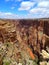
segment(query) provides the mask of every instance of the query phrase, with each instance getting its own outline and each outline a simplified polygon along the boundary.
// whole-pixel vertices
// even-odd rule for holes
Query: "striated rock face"
[[[46,33],[49,37],[49,21],[44,21],[44,29],[45,35]]]
[[[12,40],[12,42],[14,38],[15,40],[16,34],[16,28],[14,24],[12,22],[8,21],[0,21],[0,41],[3,41],[4,42]]]
[[[49,22],[48,21],[40,20],[0,20],[0,55],[5,58],[2,59],[0,56],[0,65],[4,65],[2,64],[3,60],[8,59],[9,62],[9,58],[13,60],[10,61],[14,62],[12,61],[19,62],[21,59],[21,63],[22,61],[26,63],[26,60],[28,63],[28,59],[31,59],[29,58],[34,59],[37,57],[39,60],[40,58],[40,54],[42,50],[43,49],[48,51],[49,52],[48,48],[49,50],[49,35],[48,37],[49,33]],[[47,46],[47,50],[46,48]]]
[[[9,42],[7,41],[15,42],[16,40],[20,40],[21,43],[22,39],[25,44],[29,44],[33,46],[34,47],[35,45],[35,49],[37,44],[39,45],[39,42],[40,44],[42,39],[42,43],[43,42],[42,38],[46,39],[43,37],[43,34],[47,33],[45,34],[49,35],[49,27],[48,27],[49,25],[48,21],[40,20],[0,20],[0,42]],[[44,45],[44,43],[42,44]],[[45,46],[43,46],[43,47],[44,47]]]
[[[9,40],[10,42],[16,42],[16,40],[19,40],[21,43],[23,41],[25,44],[28,44],[34,47],[34,50],[36,50],[37,44],[39,45],[39,43],[41,43],[41,40],[43,42],[42,38],[46,39],[43,37],[43,33],[45,34],[45,33],[49,35],[49,27],[48,28],[49,24],[48,21],[44,21],[44,20],[0,20],[0,42],[8,42]],[[44,43],[41,44],[43,45],[44,48]],[[46,23],[47,23],[47,24]],[[35,46],[35,47],[34,46]],[[40,51],[39,52],[40,52]]]

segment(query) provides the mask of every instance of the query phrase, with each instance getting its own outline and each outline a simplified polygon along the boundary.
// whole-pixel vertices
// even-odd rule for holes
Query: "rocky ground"
[[[25,23],[25,20],[0,20],[0,65],[46,65],[44,64],[48,65],[49,63],[49,36],[46,34],[44,34],[48,32],[45,32],[46,27],[43,26],[45,26],[44,21],[40,20],[41,21],[34,21],[30,20],[29,22],[27,19]],[[49,31],[49,29],[46,30]],[[33,22],[30,22],[31,21]]]

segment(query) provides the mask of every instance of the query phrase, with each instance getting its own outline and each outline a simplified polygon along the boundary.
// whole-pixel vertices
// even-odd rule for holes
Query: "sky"
[[[13,19],[27,19],[40,18],[48,18],[49,16],[49,0],[0,0],[0,18]]]

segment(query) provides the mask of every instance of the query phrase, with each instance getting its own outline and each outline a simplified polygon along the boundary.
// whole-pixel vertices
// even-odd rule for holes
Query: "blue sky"
[[[36,18],[48,18],[49,16],[49,0],[0,0],[0,18],[14,19],[26,19],[31,18],[29,19]]]

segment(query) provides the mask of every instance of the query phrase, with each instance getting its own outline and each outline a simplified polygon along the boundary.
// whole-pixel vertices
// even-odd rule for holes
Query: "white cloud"
[[[43,1],[49,1],[49,0],[29,0],[32,1],[38,2]]]
[[[15,14],[14,14],[10,12],[0,12],[0,18],[5,19],[26,19],[27,17],[27,15],[23,15],[25,16],[21,15],[22,16]]]
[[[31,13],[35,14],[35,13],[39,14],[37,13],[43,13],[48,10],[45,9],[47,8],[33,8],[35,9],[31,9],[30,12]]]
[[[15,6],[12,6],[11,9],[15,9]]]
[[[42,0],[44,1],[41,0],[37,2],[36,1],[37,5],[36,7],[29,10],[29,12],[31,16],[31,17],[38,18],[42,17],[40,18],[45,17],[49,17],[49,0]]]
[[[38,3],[38,7],[44,7],[49,8],[49,1],[42,1]]]
[[[18,17],[18,15],[8,12],[4,13],[6,12],[0,12],[0,18],[4,18],[11,19],[17,19]]]
[[[16,3],[17,1],[20,2],[23,0],[15,0]]]
[[[35,8],[30,10],[30,14],[34,16],[32,17],[37,17],[35,18],[39,17],[38,18],[42,17],[40,18],[45,17],[49,17],[49,9],[45,8]]]
[[[27,1],[23,1],[22,3],[21,1],[20,8],[17,10],[28,10],[35,5],[35,2]]]

